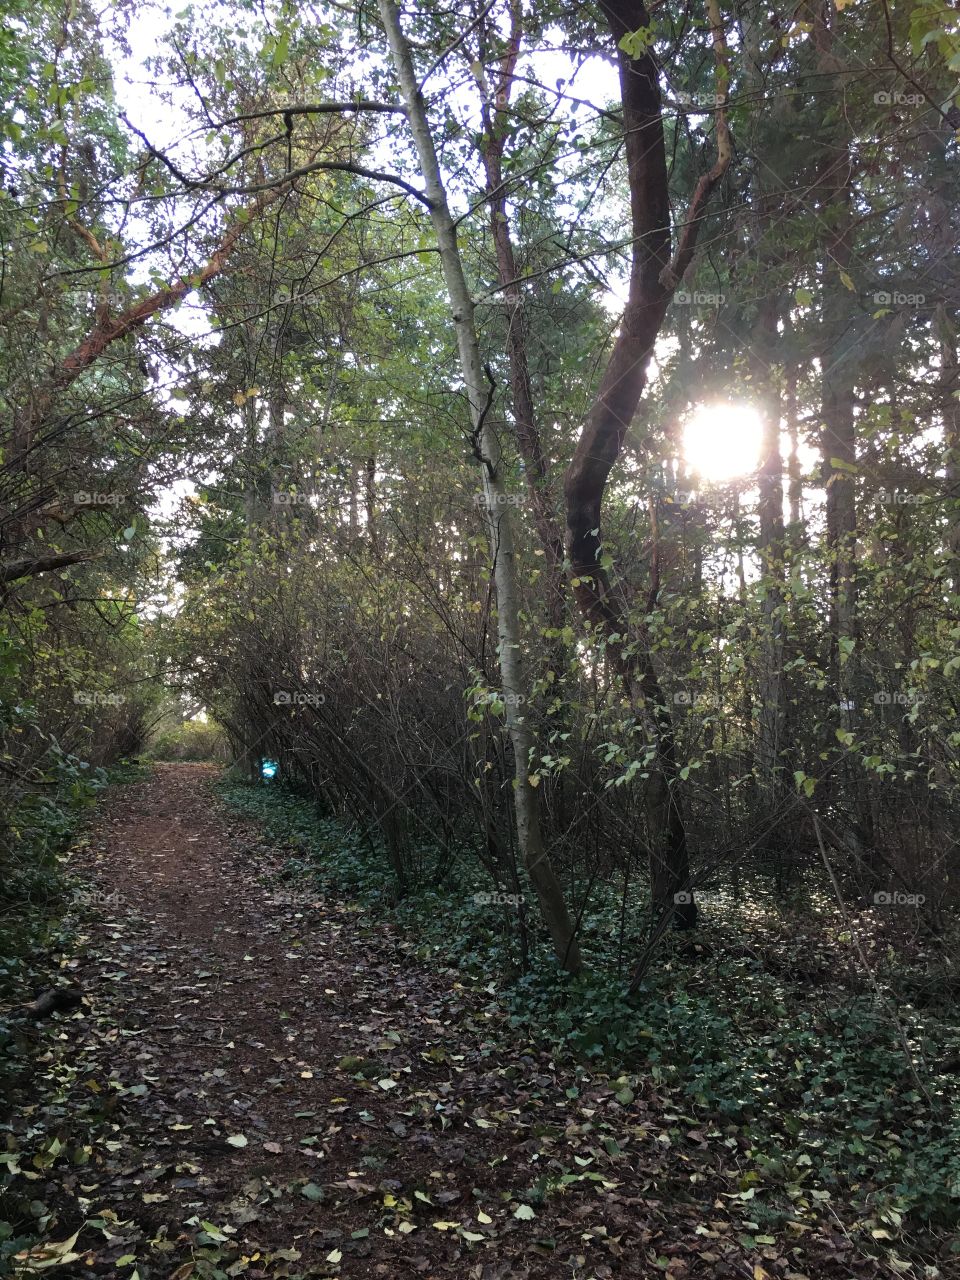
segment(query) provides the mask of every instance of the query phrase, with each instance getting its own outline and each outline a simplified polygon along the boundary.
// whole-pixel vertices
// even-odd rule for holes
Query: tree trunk
[[[758,478],[759,554],[762,577],[762,606],[763,620],[761,668],[759,682],[759,729],[757,745],[757,763],[761,784],[773,808],[779,801],[783,771],[782,751],[786,744],[786,706],[783,681],[784,639],[784,580],[785,536],[783,513],[783,467],[780,443],[781,402],[776,383],[777,373],[771,368],[778,331],[778,300],[774,298],[762,310],[752,348],[756,356],[756,385],[762,388],[763,434]]]
[[[823,303],[820,350],[821,378],[821,471],[826,489],[826,546],[829,569],[831,672],[843,729],[859,736],[865,691],[859,641],[856,469],[857,465],[855,323],[850,293],[843,283],[853,257],[853,153],[844,115],[840,124],[829,128],[833,146],[827,150],[818,178],[820,225],[825,228],[822,263]],[[813,35],[819,73],[832,78],[836,91],[842,95],[844,66],[837,52],[835,32],[824,8],[811,4]],[[853,797],[853,819],[845,835],[856,857],[862,857],[873,836],[869,805],[862,800],[862,781],[846,763],[842,770]]]
[[[783,463],[780,446],[782,353],[780,330],[782,305],[779,284],[784,258],[783,249],[773,234],[774,220],[780,209],[779,195],[770,190],[765,170],[760,165],[754,179],[756,213],[753,225],[755,239],[750,251],[770,281],[766,299],[761,302],[748,345],[752,382],[758,394],[763,430],[758,480],[759,557],[761,572],[762,612],[760,672],[758,681],[759,715],[755,762],[762,796],[768,812],[776,812],[781,796],[784,761],[786,706],[783,683],[785,535],[783,512]],[[746,94],[760,98],[764,93],[765,66],[763,44],[765,31],[758,12],[746,12],[742,20]],[[765,121],[761,118],[756,121],[755,151],[760,154],[767,143]]]
[[[434,143],[409,44],[403,33],[396,0],[377,0],[423,176],[457,338],[460,362],[469,402],[474,444],[480,457],[496,593],[499,652],[507,728],[513,749],[515,766],[514,800],[519,848],[561,965],[573,973],[582,967],[574,926],[542,838],[537,791],[530,781],[533,736],[523,709],[529,693],[523,668],[519,597],[511,521],[501,472],[499,442],[488,416],[488,397],[474,313]]]
[[[960,397],[960,360],[958,354],[956,329],[951,323],[945,307],[941,305],[937,310],[937,320],[940,339],[944,445],[944,469],[945,473],[947,526],[946,543],[951,588],[954,595],[960,595]]]
[[[376,485],[376,458],[374,454],[366,459],[364,474],[364,489],[366,524],[366,531],[371,549],[375,555],[379,555],[379,546],[377,524]]]
[[[509,125],[508,109],[522,36],[521,11],[518,0],[510,0],[511,27],[505,51],[501,59],[496,86],[492,94],[481,77],[484,128],[479,147],[484,166],[494,248],[506,323],[506,346],[510,369],[513,413],[517,446],[524,464],[524,475],[535,527],[547,564],[547,617],[552,631],[562,630],[566,620],[566,584],[563,568],[563,530],[554,508],[549,471],[536,418],[527,352],[527,324],[522,287],[519,282],[503,179],[503,151]]]
[[[791,367],[786,373],[785,404],[787,429],[790,445],[788,464],[788,490],[789,518],[792,529],[791,550],[801,542],[803,521],[803,484],[799,450],[798,408],[797,401],[797,376],[795,368]]]
[[[655,913],[671,912],[678,927],[694,927],[697,912],[689,886],[688,853],[673,724],[654,666],[648,639],[642,627],[631,637],[624,606],[608,577],[601,534],[601,508],[607,481],[620,454],[646,382],[646,369],[672,293],[690,264],[709,197],[729,164],[731,151],[723,105],[716,112],[718,160],[695,189],[674,259],[670,258],[671,242],[668,179],[658,66],[650,49],[633,59],[619,46],[625,36],[649,25],[647,9],[637,0],[609,0],[604,9],[618,54],[633,239],[628,301],[595,401],[565,477],[566,548],[574,595],[588,626],[602,643],[645,730],[651,753],[647,796],[651,825],[650,882]],[[724,62],[725,49],[717,2],[708,3],[717,61]]]

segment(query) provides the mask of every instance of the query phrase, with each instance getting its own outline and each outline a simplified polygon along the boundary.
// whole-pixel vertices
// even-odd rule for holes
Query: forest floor
[[[217,1276],[460,1277],[471,1280],[671,1276],[789,1280],[922,1275],[924,1270],[865,1257],[840,1221],[796,1222],[769,1236],[753,1222],[742,1154],[643,1084],[632,1090],[592,1067],[576,1070],[510,1036],[480,990],[412,959],[391,924],[370,921],[355,903],[277,886],[285,852],[217,799],[211,766],[165,765],[147,778],[112,789],[70,867],[88,888],[79,948],[61,970],[83,990],[83,1005],[39,1024],[31,1100],[18,1116],[7,1163],[26,1174],[46,1243],[20,1255],[18,1274],[176,1280]]]

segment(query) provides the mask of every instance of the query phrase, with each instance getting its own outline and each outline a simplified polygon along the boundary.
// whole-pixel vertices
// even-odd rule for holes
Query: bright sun
[[[759,464],[762,441],[763,423],[757,410],[748,404],[722,402],[699,406],[685,424],[682,435],[684,459],[689,472],[708,483],[721,483],[752,472]]]

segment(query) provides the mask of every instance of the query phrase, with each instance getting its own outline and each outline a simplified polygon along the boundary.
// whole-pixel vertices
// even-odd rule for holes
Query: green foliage
[[[889,1215],[942,1226],[956,1223],[960,1212],[960,1087],[956,1072],[960,1043],[949,987],[931,1008],[900,1007],[901,1029],[852,961],[846,980],[837,970],[836,954],[849,949],[826,902],[791,933],[782,932],[773,909],[760,918],[724,897],[692,944],[677,942],[630,1000],[610,949],[619,902],[606,899],[583,920],[583,946],[595,976],[573,979],[557,971],[543,937],[536,941],[531,969],[519,975],[507,936],[466,863],[458,863],[442,885],[418,884],[398,903],[385,890],[386,856],[333,820],[320,818],[308,800],[280,788],[231,783],[222,792],[230,804],[262,823],[269,836],[292,847],[285,874],[356,897],[369,909],[388,914],[404,928],[405,948],[485,990],[518,1035],[570,1060],[628,1073],[624,1088],[651,1086],[675,1106],[678,1127],[706,1126],[743,1164],[742,1192],[757,1202],[751,1212],[762,1226],[816,1214],[834,1199],[852,1206],[868,1230],[883,1231]],[[891,986],[883,999],[896,1001],[908,975],[902,966],[883,977]],[[918,1087],[914,1071],[922,1072],[925,1092]]]
[[[149,740],[146,751],[150,758],[159,761],[222,761],[226,758],[227,748],[226,741],[221,727],[212,721],[189,720],[173,728],[161,731]]]

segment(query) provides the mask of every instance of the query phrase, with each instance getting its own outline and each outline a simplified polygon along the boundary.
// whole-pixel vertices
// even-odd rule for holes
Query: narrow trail
[[[424,967],[410,956],[411,941],[351,904],[276,884],[285,853],[215,799],[215,769],[176,764],[111,792],[74,867],[92,890],[78,968],[85,1008],[52,1026],[60,1047],[50,1075],[73,1079],[61,1110],[72,1145],[85,1127],[81,1162],[52,1165],[44,1191],[60,1206],[54,1240],[82,1227],[75,1254],[55,1275],[177,1280],[209,1276],[453,1276],[481,1280],[682,1276],[770,1278],[887,1275],[853,1253],[842,1236],[824,1233],[769,1246],[744,1237],[743,1206],[719,1165],[731,1153],[641,1085],[627,1095],[616,1081],[560,1067],[545,1053],[510,1041],[492,994],[462,989],[453,974]]]

